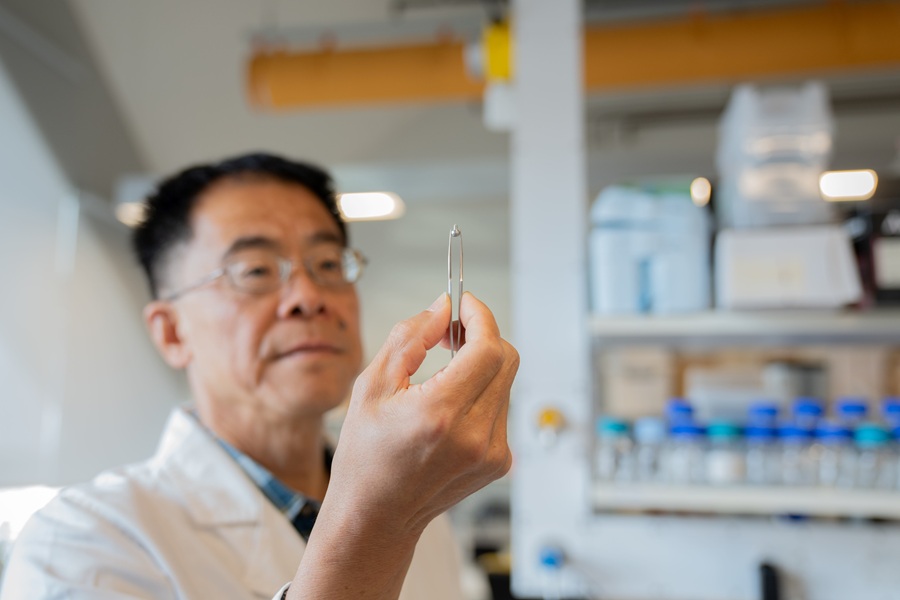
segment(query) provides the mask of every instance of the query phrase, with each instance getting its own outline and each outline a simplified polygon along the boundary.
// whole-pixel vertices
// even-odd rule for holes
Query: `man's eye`
[[[341,261],[337,260],[322,260],[318,262],[318,270],[323,271],[340,271],[342,267]]]
[[[271,266],[265,265],[250,265],[241,270],[241,276],[245,278],[261,278],[270,277],[274,272]]]

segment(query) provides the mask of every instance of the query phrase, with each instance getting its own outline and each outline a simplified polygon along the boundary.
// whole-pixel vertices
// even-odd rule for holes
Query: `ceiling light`
[[[699,207],[706,206],[710,201],[712,190],[712,186],[709,180],[704,177],[697,177],[691,182],[690,189],[691,198],[694,204]]]
[[[876,172],[870,169],[863,170],[831,171],[821,174],[819,181],[820,192],[825,200],[834,201],[844,201],[867,200],[873,196],[877,186],[878,178]]]
[[[141,223],[144,219],[146,211],[146,207],[144,203],[140,202],[124,202],[117,204],[115,211],[117,219],[128,227],[135,227]]]
[[[338,204],[345,221],[386,220],[399,218],[405,213],[404,201],[396,194],[391,192],[359,192],[357,193],[343,193],[338,196]]]
[[[154,192],[156,187],[156,177],[144,174],[126,174],[117,179],[115,193],[115,213],[118,220],[129,227],[135,227],[143,221],[146,213],[146,198]]]

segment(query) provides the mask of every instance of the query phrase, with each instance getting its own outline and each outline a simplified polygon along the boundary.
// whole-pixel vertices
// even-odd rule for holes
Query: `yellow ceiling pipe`
[[[301,107],[406,102],[462,101],[480,98],[484,84],[469,76],[464,63],[465,43],[447,40],[429,44],[349,50],[326,50],[302,53],[281,51],[256,53],[249,62],[248,83],[251,102],[257,107],[277,109]]]
[[[661,87],[707,82],[734,82],[786,76],[813,76],[850,70],[900,67],[900,3],[895,1],[833,2],[818,5],[713,15],[701,13],[676,21],[587,28],[585,35],[585,87],[593,91],[643,87]]]
[[[811,76],[862,69],[900,68],[900,2],[884,0],[864,2],[834,2],[804,7],[710,14],[697,13],[687,18],[637,23],[591,26],[585,30],[585,86],[588,91],[598,91],[695,84],[705,82],[734,82],[786,76]],[[451,39],[425,44],[350,50],[323,50],[308,52],[257,52],[248,63],[248,83],[251,102],[259,108],[276,109],[375,103],[461,101],[481,99],[484,84],[467,75],[464,59],[465,44]],[[492,80],[503,80],[512,74],[512,43],[508,28],[494,26],[484,32],[485,74]]]

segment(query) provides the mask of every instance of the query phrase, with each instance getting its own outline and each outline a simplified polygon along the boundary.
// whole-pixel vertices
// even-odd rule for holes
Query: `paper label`
[[[793,259],[786,257],[780,259],[766,258],[746,258],[742,257],[733,261],[732,285],[734,298],[746,299],[763,297],[768,298],[793,298],[802,296],[807,290],[807,273],[806,266],[803,260]]]
[[[875,240],[873,245],[875,274],[876,285],[880,288],[900,288],[900,238],[879,238]]]

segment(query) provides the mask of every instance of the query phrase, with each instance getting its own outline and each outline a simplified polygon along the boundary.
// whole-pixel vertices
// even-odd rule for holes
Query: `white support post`
[[[513,340],[521,355],[521,366],[513,396],[512,430],[515,459],[512,482],[513,590],[519,596],[543,595],[545,578],[539,559],[543,548],[551,544],[562,550],[565,557],[558,593],[576,595],[584,591],[580,578],[568,564],[577,560],[580,533],[589,520],[589,476],[586,460],[590,437],[590,384],[585,251],[587,229],[582,38],[582,3],[578,0],[517,0],[513,1],[515,117],[511,137]],[[538,441],[538,416],[545,407],[560,410],[566,423],[551,445]]]

